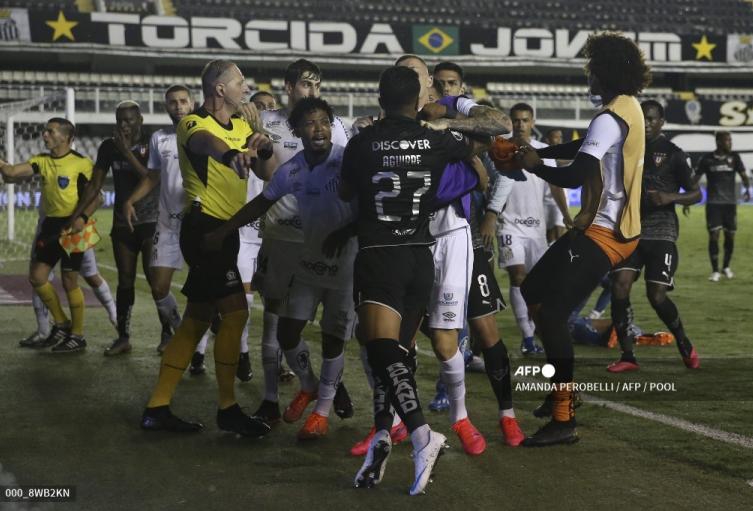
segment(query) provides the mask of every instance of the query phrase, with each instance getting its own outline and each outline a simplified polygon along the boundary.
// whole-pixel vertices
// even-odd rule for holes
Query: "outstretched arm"
[[[595,157],[589,154],[583,152],[579,152],[571,165],[564,167],[552,167],[545,165],[535,150],[529,146],[523,146],[518,152],[516,156],[521,166],[530,172],[540,177],[551,184],[561,187],[568,188],[578,188],[586,181],[587,177],[595,173],[600,173],[600,161]]]
[[[536,150],[538,154],[541,158],[570,160],[574,159],[581,147],[584,139],[581,138],[567,143],[550,146]]]
[[[6,182],[11,182],[28,178],[32,176],[34,172],[32,164],[28,162],[17,164],[10,164],[0,159],[0,173]]]
[[[249,223],[250,223],[264,215],[267,211],[276,201],[268,199],[262,194],[260,194],[240,209],[237,213],[218,228],[204,236],[204,250],[209,251],[220,251],[224,238],[230,233]]]

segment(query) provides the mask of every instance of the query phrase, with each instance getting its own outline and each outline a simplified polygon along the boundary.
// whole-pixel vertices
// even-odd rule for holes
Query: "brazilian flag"
[[[413,50],[415,54],[435,55],[457,55],[459,52],[459,27],[426,25],[412,25],[413,45]]]

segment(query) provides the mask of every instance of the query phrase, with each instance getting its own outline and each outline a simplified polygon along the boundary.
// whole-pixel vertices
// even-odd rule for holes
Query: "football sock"
[[[67,297],[71,314],[71,334],[78,336],[83,336],[84,316],[84,294],[80,287],[76,287],[76,288],[67,292]]]
[[[560,422],[567,422],[574,418],[573,397],[573,392],[565,387],[569,384],[567,383],[561,383],[559,386],[559,390],[554,390],[552,393],[552,405],[553,403],[552,416],[553,420]]]
[[[630,362],[637,363],[633,351],[633,338],[629,335],[628,330],[633,318],[633,313],[629,298],[619,299],[613,296],[611,306],[611,314],[614,328],[615,328],[622,352],[621,356],[621,360]]]
[[[411,432],[411,442],[413,446],[415,451],[418,451],[424,447],[429,443],[431,430],[428,424],[424,424]]]
[[[264,378],[264,399],[273,402],[278,402],[279,398],[278,390],[280,361],[281,352],[277,338],[277,330],[278,316],[265,311],[263,314],[263,325],[261,341],[262,344],[261,349]]]
[[[199,321],[190,317],[184,317],[170,342],[163,352],[158,381],[147,405],[148,408],[169,405],[175,389],[190,361],[198,341],[207,330],[210,322]]]
[[[335,396],[337,384],[341,379],[344,367],[344,353],[332,358],[323,358],[321,367],[317,401],[314,412],[326,417],[328,416]]]
[[[725,235],[723,247],[724,247],[724,251],[723,268],[728,268],[730,264],[732,255],[734,248],[734,238],[727,235]]]
[[[116,294],[117,327],[119,338],[128,340],[130,337],[130,322],[132,310],[135,299],[135,289],[132,287],[125,288],[121,286],[118,286]]]
[[[32,303],[37,324],[37,331],[42,337],[46,337],[49,335],[50,331],[49,315],[48,310],[44,304],[38,293],[32,293]]]
[[[516,416],[514,410],[515,409],[510,408],[508,409],[501,409],[499,415],[500,418],[507,417],[511,418],[515,418]]]
[[[719,272],[718,261],[718,257],[719,251],[718,242],[716,241],[709,240],[708,246],[708,250],[711,264],[713,272]]]
[[[454,424],[468,416],[465,404],[465,396],[466,392],[465,381],[465,365],[463,356],[459,349],[449,360],[440,362],[440,377],[446,388],[450,405],[449,413],[450,423]]]
[[[207,346],[210,333],[208,329],[207,329],[201,337],[199,342],[198,343],[195,348],[195,351],[203,355],[205,354]]]
[[[359,355],[362,363],[363,369],[367,379],[368,384],[371,389],[374,389],[375,384],[374,379],[371,368],[368,361],[368,353],[367,349],[365,345],[360,345]]]
[[[426,424],[418,398],[416,383],[412,373],[405,363],[406,354],[404,349],[400,347],[399,342],[394,339],[377,339],[367,343],[368,357],[377,386],[377,380],[383,382],[386,389],[386,402],[391,402],[408,429],[412,432]]]
[[[677,307],[669,298],[665,298],[662,302],[654,305],[654,309],[659,317],[670,330],[675,337],[678,349],[683,357],[689,357],[692,349],[692,345],[685,332]]]
[[[215,339],[214,350],[215,368],[219,394],[218,405],[220,409],[225,409],[236,403],[234,391],[235,381],[240,351],[240,337],[248,318],[248,311],[246,309],[222,313],[218,332]]]
[[[63,310],[60,301],[54,288],[49,282],[46,282],[42,285],[34,288],[36,292],[53,317],[53,319],[56,325],[61,325],[67,323],[68,319]]]
[[[482,349],[485,365],[485,369],[500,410],[512,409],[512,392],[509,355],[503,342],[500,339],[494,346]]]
[[[241,343],[240,347],[241,353],[249,353],[248,341],[249,331],[251,324],[251,315],[249,311],[248,318],[243,330],[241,337]],[[249,310],[252,305],[253,305],[254,297],[253,293],[246,293],[246,298]]]
[[[106,310],[109,318],[112,323],[117,323],[117,318],[116,305],[113,299],[110,288],[106,280],[102,277],[101,284],[97,287],[92,287],[92,290],[100,303]],[[178,324],[180,318],[178,316]],[[177,327],[176,323],[175,327]]]
[[[298,376],[301,386],[301,390],[311,393],[315,392],[317,388],[317,383],[310,364],[310,353],[306,342],[301,338],[295,348],[284,351],[285,358],[292,371]]]
[[[388,391],[387,386],[380,376],[375,376],[372,381],[374,385],[373,392],[374,424],[376,431],[385,430],[389,431],[394,424],[394,417],[400,417],[393,413],[388,396]]]
[[[534,336],[535,328],[534,324],[529,318],[528,308],[522,295],[520,287],[516,286],[510,286],[510,298],[515,318],[521,332],[524,338],[531,338]]]
[[[176,329],[180,323],[181,318],[178,309],[177,301],[172,293],[168,293],[165,297],[154,301],[157,308],[160,320],[163,326],[167,325],[173,329]]]

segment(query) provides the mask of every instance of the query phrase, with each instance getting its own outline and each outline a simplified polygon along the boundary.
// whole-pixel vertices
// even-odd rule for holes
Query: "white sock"
[[[93,287],[92,290],[100,303],[106,309],[110,322],[116,324],[117,320],[116,305],[111,293],[110,287],[105,279],[102,279],[102,282],[99,287]],[[180,321],[180,317],[178,315],[178,325]]]
[[[342,377],[344,366],[344,352],[336,357],[328,359],[323,359],[320,374],[317,402],[314,411],[319,414],[326,417],[328,416],[335,396],[337,385]]]
[[[361,345],[360,348],[359,354],[362,364],[364,372],[366,376],[369,387],[373,390],[374,386],[374,381],[371,367],[368,361],[367,349],[365,345]]]
[[[49,334],[51,329],[49,319],[49,314],[48,310],[36,292],[32,292],[32,302],[37,324],[37,332],[43,337],[47,337]]]
[[[515,318],[521,332],[524,338],[529,338],[534,336],[535,328],[534,324],[529,318],[528,309],[519,287],[515,286],[510,286],[510,298]]]
[[[429,443],[431,430],[428,424],[424,424],[424,425],[411,432],[411,442],[415,451],[419,451],[423,448]]]
[[[195,352],[201,353],[202,355],[205,354],[210,333],[210,332],[209,328],[204,334],[199,342],[196,347]]]
[[[173,330],[176,330],[180,324],[181,318],[178,308],[177,302],[173,294],[169,292],[165,297],[154,301],[161,318],[166,318]]]
[[[309,349],[305,341],[301,339],[295,348],[284,351],[285,358],[292,371],[298,376],[301,386],[301,390],[311,393],[317,391],[317,382],[311,367]]]
[[[500,418],[506,417],[515,418],[515,414],[514,409],[510,408],[511,409],[506,409],[500,410]]]
[[[450,404],[449,417],[452,425],[468,416],[465,404],[465,396],[466,392],[465,383],[465,366],[463,357],[459,349],[455,355],[448,360],[440,362],[440,376],[446,387]]]
[[[262,361],[264,376],[264,400],[270,401],[275,403],[279,401],[278,389],[279,381],[280,353],[280,349],[277,337],[277,332],[278,316],[265,311],[263,315],[262,343],[261,350]]]

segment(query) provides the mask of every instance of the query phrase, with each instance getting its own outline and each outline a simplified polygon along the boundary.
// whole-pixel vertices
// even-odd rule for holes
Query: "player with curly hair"
[[[552,420],[523,442],[526,447],[578,442],[573,407],[573,390],[574,356],[571,336],[567,327],[567,318],[579,303],[590,294],[608,271],[631,255],[637,246],[641,228],[640,219],[641,188],[645,147],[644,116],[636,96],[650,81],[650,72],[642,53],[633,41],[613,32],[590,35],[584,49],[589,87],[592,101],[601,108],[590,123],[587,135],[583,139],[538,150],[523,145],[516,156],[523,167],[554,185],[569,188],[581,187],[581,210],[574,220],[574,229],[554,243],[527,275],[521,290],[544,344],[547,360],[556,370],[551,382],[556,386],[547,399],[552,412]],[[541,158],[572,159],[570,166],[554,167],[545,165]]]

